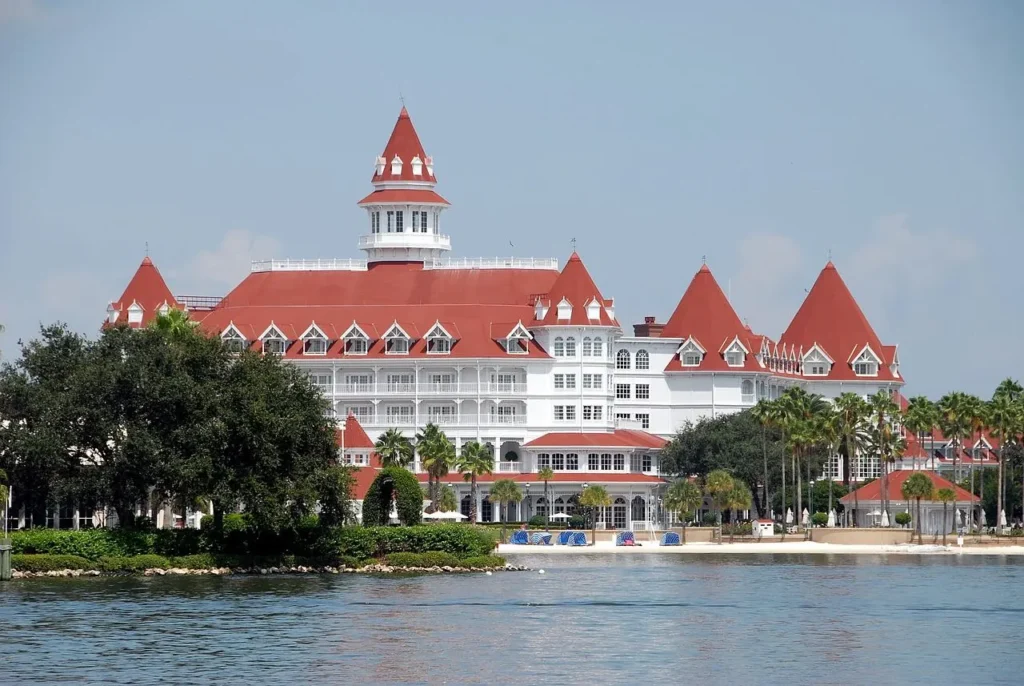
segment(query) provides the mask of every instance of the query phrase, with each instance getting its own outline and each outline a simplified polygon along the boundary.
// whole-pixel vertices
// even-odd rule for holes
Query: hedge
[[[154,568],[167,569],[172,566],[167,558],[156,555],[148,554],[128,557],[122,556],[116,556],[104,557],[99,560],[99,569],[106,572],[120,572],[135,573]]]
[[[362,518],[364,523],[371,525],[385,525],[389,523],[393,491],[395,494],[395,505],[399,520],[404,525],[416,525],[421,523],[423,506],[423,492],[419,482],[414,474],[402,467],[384,467],[378,474],[366,492],[362,505]]]
[[[507,563],[503,557],[491,555],[466,558],[460,561],[460,566],[476,569],[502,567]]]
[[[453,567],[460,566],[460,561],[458,557],[449,553],[437,551],[430,551],[423,553],[400,552],[387,555],[385,560],[388,565],[400,567],[420,567],[424,568],[435,567]]]
[[[88,570],[96,568],[96,564],[80,556],[73,555],[45,554],[23,554],[17,553],[12,555],[12,569],[24,572],[38,572],[59,571],[68,569],[77,570]]]
[[[497,534],[482,527],[460,524],[433,524],[413,527],[350,527],[339,530],[336,537],[337,550],[341,555],[359,558],[382,557],[394,552],[407,552],[420,553],[435,551],[452,554],[460,558],[487,555],[493,551],[497,542]]]
[[[169,556],[179,556],[200,553],[203,546],[202,532],[191,529],[142,531],[115,529],[104,529],[60,530],[41,528],[35,528],[10,532],[14,554],[75,555],[96,561],[102,557],[129,556],[154,553]]]

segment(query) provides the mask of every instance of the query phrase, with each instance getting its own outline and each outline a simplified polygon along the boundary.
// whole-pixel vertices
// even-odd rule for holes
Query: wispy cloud
[[[743,237],[738,244],[737,276],[732,279],[732,293],[733,305],[740,317],[746,319],[755,331],[777,339],[795,312],[804,294],[800,281],[804,276],[804,257],[800,244],[790,237],[772,233],[754,233]]]
[[[43,15],[43,10],[41,4],[36,0],[0,0],[0,25],[8,24],[36,19]]]
[[[252,234],[246,230],[236,229],[228,232],[214,250],[204,249],[194,256],[183,269],[171,271],[180,287],[197,294],[211,289],[218,295],[223,291],[236,285],[249,273],[252,260],[267,259],[278,256],[280,252],[280,243],[272,237]]]

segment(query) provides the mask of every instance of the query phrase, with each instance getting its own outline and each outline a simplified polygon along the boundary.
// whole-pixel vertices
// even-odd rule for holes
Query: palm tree
[[[826,403],[814,417],[814,432],[819,443],[825,448],[826,456],[826,462],[829,466],[828,471],[828,510],[831,514],[833,507],[833,497],[832,488],[835,478],[831,473],[831,464],[832,454],[837,453],[840,436],[839,413],[833,405]]]
[[[984,438],[984,433],[989,425],[987,404],[976,396],[968,395],[969,400],[968,405],[972,440],[976,434],[979,438],[972,443],[972,461],[970,467],[970,491],[974,493],[975,475],[975,467],[978,461],[978,450],[977,446]],[[984,475],[982,475],[980,487],[980,502],[984,501]],[[969,520],[969,526],[973,529],[973,515]]]
[[[952,392],[942,397],[938,402],[938,406],[940,414],[939,425],[943,434],[953,448],[954,472],[954,482],[959,482],[960,478],[958,463],[958,457],[962,444],[963,439],[971,433],[971,400],[967,394],[960,392]],[[957,509],[956,494],[954,489],[954,522]]]
[[[191,333],[198,324],[198,322],[191,320],[188,312],[175,308],[171,308],[167,312],[158,314],[149,324],[149,328],[166,333],[173,338],[179,338],[188,333]]]
[[[440,484],[440,480],[447,475],[455,463],[455,448],[443,431],[433,423],[428,423],[416,437],[416,447],[421,457],[422,465],[428,475],[428,486],[432,503],[431,510],[436,510],[437,494]]]
[[[410,440],[397,429],[391,428],[381,435],[375,444],[374,450],[380,458],[384,467],[393,466],[408,467],[414,460],[414,448]]]
[[[931,437],[938,418],[938,411],[936,405],[925,396],[916,396],[909,399],[908,405],[903,422],[906,429],[913,432],[917,439],[919,448],[924,454],[924,446],[925,436]],[[917,463],[915,455],[913,469],[917,470]]]
[[[883,512],[888,512],[890,505],[888,490],[888,472],[890,462],[896,460],[900,438],[897,432],[896,422],[901,410],[888,389],[881,389],[869,398],[873,428],[872,439],[872,445],[879,459],[882,506]]]
[[[752,502],[752,494],[747,484],[740,480],[734,478],[732,487],[727,495],[727,507],[736,513],[740,510],[750,509]],[[730,538],[730,542],[734,542],[735,527],[735,520],[731,529]]]
[[[476,522],[478,514],[477,509],[478,477],[492,473],[494,462],[492,454],[488,447],[475,440],[463,444],[457,464],[458,471],[463,474],[464,479],[470,482],[471,487],[470,522]]]
[[[947,511],[947,507],[949,503],[954,503],[955,506],[956,495],[955,490],[950,488],[942,488],[937,491],[936,495],[937,499],[943,503],[943,518],[941,526],[942,530],[942,542],[944,547],[946,544],[947,527],[945,527],[945,519]],[[955,523],[955,513],[954,515],[954,525]]]
[[[493,506],[500,508],[511,503],[518,503],[522,501],[523,495],[517,483],[510,479],[499,479],[493,483],[490,491],[489,498]],[[506,527],[505,529],[506,517],[500,517],[502,523],[501,532],[501,541],[505,542]]]
[[[728,507],[729,499],[732,490],[734,486],[734,481],[731,475],[727,471],[719,469],[709,472],[705,478],[705,491],[711,497],[712,501],[716,508],[716,512],[718,519],[718,542],[721,543],[721,536],[722,514],[723,509]]]
[[[802,481],[799,474],[799,461],[816,442],[813,429],[814,417],[823,412],[827,403],[822,396],[815,394],[809,394],[803,388],[794,386],[787,389],[782,396],[782,404],[786,417],[786,422],[791,434],[795,432],[798,436],[797,440],[789,440],[793,448],[793,463],[798,513],[802,512],[803,507],[802,494]],[[808,469],[810,464],[808,460]]]
[[[851,392],[844,392],[835,401],[837,413],[838,432],[845,448],[844,471],[844,485],[854,492],[855,510],[858,506],[856,488],[859,455],[863,452],[866,444],[866,423],[871,409],[861,396]]]
[[[688,479],[684,478],[675,481],[667,490],[664,501],[665,508],[674,514],[683,522],[682,544],[686,543],[686,517],[700,507],[703,501],[703,496],[698,485]]]
[[[922,544],[922,535],[921,502],[922,498],[930,500],[934,497],[934,484],[930,477],[924,473],[920,472],[915,472],[906,479],[900,488],[904,499],[908,501],[912,499],[916,501],[916,513],[914,517],[916,524],[918,544]]]
[[[549,495],[549,481],[553,479],[554,475],[553,470],[549,467],[542,467],[537,474],[539,479],[543,481],[544,485],[544,497],[546,505],[545,510],[545,526],[548,526],[550,522],[550,514],[552,505]]]
[[[1000,444],[998,452],[999,462],[998,467],[996,516],[997,520],[1004,507],[1003,503],[1004,457],[1006,444],[1016,438],[1018,403],[1008,394],[1000,394],[998,388],[996,393],[988,404],[988,410],[991,426],[990,430],[993,437],[997,438]]]
[[[761,427],[762,457],[763,455],[763,491],[764,515],[768,516],[771,509],[769,494],[768,475],[767,446],[767,428],[774,425],[775,413],[772,401],[762,398],[757,403],[751,410],[751,415],[757,420]]]
[[[591,542],[596,545],[596,536],[597,508],[604,508],[609,507],[612,503],[611,497],[605,488],[599,485],[588,485],[583,491],[580,497],[579,502],[580,506],[589,508],[591,512],[592,536]]]
[[[453,512],[458,509],[459,504],[454,490],[451,486],[445,485],[440,490],[438,501],[437,510],[441,512]]]

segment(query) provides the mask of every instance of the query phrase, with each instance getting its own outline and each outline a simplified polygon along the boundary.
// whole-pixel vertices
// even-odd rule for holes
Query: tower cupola
[[[437,260],[451,249],[450,237],[440,232],[440,216],[450,204],[434,190],[436,183],[433,159],[425,153],[407,110],[403,107],[383,153],[376,158],[372,182],[374,191],[357,203],[368,212],[370,231],[359,238],[359,248],[367,252],[368,262],[401,261],[426,262]]]

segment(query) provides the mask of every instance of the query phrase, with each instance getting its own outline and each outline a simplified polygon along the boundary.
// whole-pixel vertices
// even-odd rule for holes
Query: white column
[[[501,507],[496,503],[492,503],[492,522],[501,522]]]
[[[482,494],[478,485],[478,490],[476,498],[476,521],[479,523],[484,521],[482,515],[482,503],[483,499]]]

